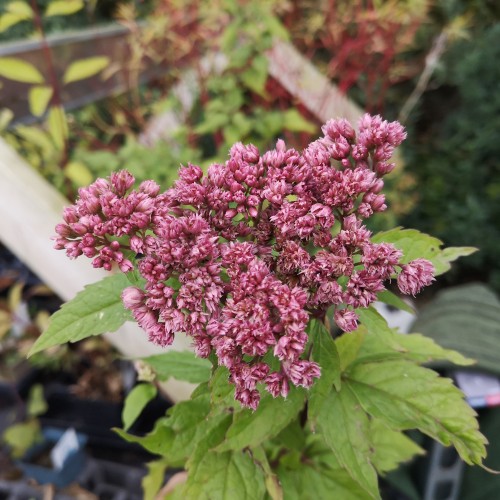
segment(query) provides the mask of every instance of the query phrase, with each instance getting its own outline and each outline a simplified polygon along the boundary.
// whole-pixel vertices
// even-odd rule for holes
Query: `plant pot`
[[[80,433],[75,434],[78,443],[78,447],[70,450],[65,454],[60,467],[54,467],[50,465],[40,465],[35,462],[37,458],[44,454],[49,452],[59,441],[65,432],[59,429],[46,427],[42,430],[43,438],[42,442],[32,447],[17,464],[23,472],[25,476],[35,480],[41,484],[52,484],[58,487],[63,487],[74,481],[82,471],[85,465],[86,457],[84,447],[87,441],[87,437]]]

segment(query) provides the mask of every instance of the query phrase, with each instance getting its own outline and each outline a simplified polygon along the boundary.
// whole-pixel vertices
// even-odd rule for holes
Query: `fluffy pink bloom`
[[[197,356],[208,357],[214,353],[218,364],[228,368],[238,402],[255,410],[259,405],[261,385],[275,397],[286,397],[292,385],[308,387],[320,376],[320,367],[309,358],[307,325],[312,317],[321,317],[334,305],[336,324],[345,332],[357,328],[358,317],[353,309],[369,306],[399,268],[398,285],[404,293],[414,294],[432,281],[433,266],[422,258],[401,266],[402,253],[389,243],[372,243],[364,220],[386,208],[382,177],[392,170],[391,156],[406,134],[398,122],[389,123],[378,116],[364,115],[357,130],[344,119],[329,120],[322,128],[323,135],[301,152],[288,148],[280,139],[274,149],[261,155],[256,146],[237,143],[231,149],[226,162],[209,166],[206,176],[200,167],[192,164],[180,168],[178,181],[163,194],[155,181],[144,181],[135,189],[135,178],[123,170],[79,190],[79,199],[62,213],[64,221],[56,226],[55,248],[65,250],[70,259],[85,255],[95,266],[127,272],[136,269],[146,283],[143,287],[128,287],[122,292],[123,303],[154,344],[169,345],[179,331],[190,336]],[[267,359],[273,357],[278,367],[271,373]]]
[[[402,266],[402,270],[398,276],[397,281],[398,286],[402,293],[412,295],[414,296],[421,291],[422,288],[431,284],[434,279],[434,267],[432,263],[425,259],[420,258],[412,261],[407,264]]]

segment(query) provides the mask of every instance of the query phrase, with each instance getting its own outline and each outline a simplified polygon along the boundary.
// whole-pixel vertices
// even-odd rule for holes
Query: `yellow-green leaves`
[[[44,14],[46,17],[64,15],[70,15],[79,11],[84,7],[84,0],[54,0],[50,2]]]
[[[29,104],[30,110],[32,114],[38,117],[44,114],[51,99],[53,94],[53,89],[49,86],[44,85],[42,86],[35,86],[30,89],[28,97]]]
[[[95,75],[105,68],[109,63],[109,58],[105,56],[96,56],[75,61],[69,65],[64,74],[63,81],[66,84],[88,78]]]
[[[79,187],[87,185],[94,181],[94,176],[87,166],[83,163],[78,161],[70,161],[65,167],[64,171],[67,178],[71,180],[75,185]]]
[[[64,110],[61,106],[55,106],[50,108],[48,115],[48,129],[53,141],[55,145],[58,150],[62,150],[64,149],[69,132],[66,117]]]
[[[44,78],[37,68],[32,64],[17,58],[3,57],[0,60],[0,76],[13,80],[21,82],[37,84],[44,83]]]
[[[33,17],[33,12],[30,6],[26,2],[19,0],[15,0],[8,3],[5,8],[5,13],[0,16],[0,33],[6,31],[6,30],[22,21],[28,20]]]

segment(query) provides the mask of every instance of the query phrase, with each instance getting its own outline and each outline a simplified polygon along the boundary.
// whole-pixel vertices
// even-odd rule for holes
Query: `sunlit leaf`
[[[66,70],[63,77],[63,82],[66,84],[88,78],[97,74],[109,64],[109,58],[105,56],[96,56],[79,60],[72,62]]]
[[[65,166],[64,170],[65,176],[70,179],[73,183],[79,187],[88,185],[94,180],[94,176],[87,166],[84,163],[76,161],[71,161]]]
[[[32,64],[20,59],[8,57],[2,57],[0,60],[0,76],[13,80],[26,83],[33,83],[35,84],[44,83],[44,78],[37,68]]]
[[[11,27],[14,26],[20,22],[24,21],[28,19],[25,15],[7,12],[7,13],[0,15],[0,33],[2,33]]]
[[[55,16],[62,15],[70,15],[79,11],[84,7],[84,0],[52,0],[49,4],[45,12],[45,17]]]
[[[45,112],[52,96],[53,95],[53,91],[52,87],[46,86],[36,86],[31,88],[29,92],[28,99],[31,113],[36,116],[42,116]]]
[[[6,12],[11,12],[9,13],[25,16],[25,19],[30,19],[33,15],[33,11],[31,7],[26,2],[19,0],[16,0],[9,2],[5,8]]]
[[[64,149],[69,132],[65,113],[62,107],[58,106],[54,106],[50,108],[48,115],[48,126],[49,132],[55,145],[58,150],[62,151]]]

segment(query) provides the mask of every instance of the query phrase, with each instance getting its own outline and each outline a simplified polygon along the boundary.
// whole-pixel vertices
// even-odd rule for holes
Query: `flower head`
[[[389,159],[406,134],[398,122],[389,123],[378,116],[364,115],[357,130],[345,119],[330,120],[322,127],[323,135],[301,152],[288,148],[280,139],[274,149],[261,155],[254,145],[234,144],[225,163],[211,165],[205,176],[201,168],[191,163],[180,169],[178,182],[163,194],[154,180],[142,182],[136,190],[134,176],[123,170],[80,190],[78,202],[64,211],[64,222],[56,226],[55,246],[74,258],[84,255],[92,259],[94,267],[117,268],[124,273],[136,268],[146,283],[143,287],[127,287],[122,294],[123,303],[154,344],[169,345],[180,331],[191,337],[196,354],[204,358],[214,353],[219,364],[228,368],[238,402],[255,410],[260,402],[261,386],[274,396],[286,397],[292,385],[309,388],[320,375],[320,367],[305,351],[309,338],[307,328],[311,317],[322,317],[332,309],[337,326],[346,333],[357,328],[356,308],[368,307],[385,287],[385,282],[398,273],[398,286],[403,293],[414,294],[433,280],[433,266],[423,258],[401,265],[402,253],[390,243],[371,243],[371,234],[363,221],[386,208],[382,177],[394,168]],[[263,360],[274,357],[278,370]]]

